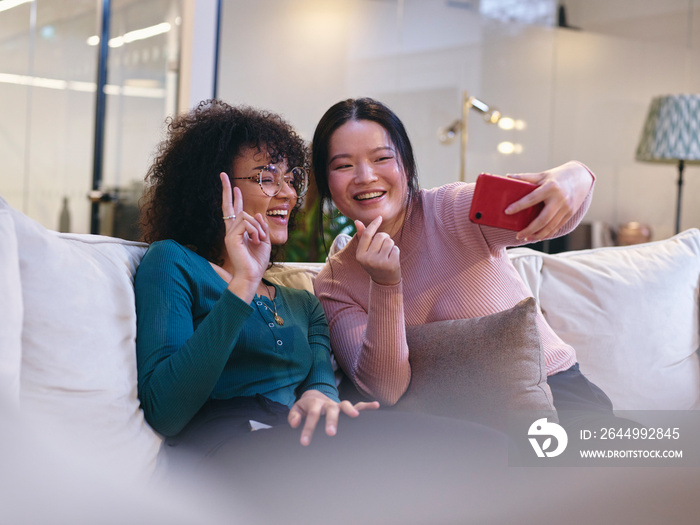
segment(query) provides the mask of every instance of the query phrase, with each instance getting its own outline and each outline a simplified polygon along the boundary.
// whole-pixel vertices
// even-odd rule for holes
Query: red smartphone
[[[537,185],[528,182],[491,174],[483,173],[478,176],[470,210],[469,217],[472,222],[482,225],[497,227],[516,231],[520,231],[530,224],[543,208],[543,202],[512,215],[506,215],[504,211],[509,205],[536,189]]]

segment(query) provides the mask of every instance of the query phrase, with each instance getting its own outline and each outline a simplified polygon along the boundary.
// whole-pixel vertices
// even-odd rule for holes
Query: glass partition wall
[[[110,19],[107,72],[101,191],[117,199],[100,206],[100,233],[132,238],[138,235],[133,226],[136,216],[135,201],[140,196],[141,186],[152,152],[160,137],[165,117],[175,112],[179,58],[180,0],[31,0],[0,12],[0,193],[10,204],[51,229],[83,233],[90,232],[90,202],[87,197],[92,187],[96,121],[96,91],[101,13],[102,4],[108,6]]]
[[[111,0],[109,57],[107,71],[104,163],[102,189],[116,199],[111,205],[102,206],[101,228],[103,233],[125,238],[135,238],[139,235],[134,226],[138,216],[137,202],[142,193],[144,177],[164,126],[165,118],[176,113],[177,93],[177,80],[179,68],[179,31],[181,24],[179,0]]]
[[[88,211],[86,192],[90,188],[91,174],[95,76],[97,61],[95,50],[86,45],[86,40],[95,33],[97,3],[91,0],[72,2],[27,2],[0,13],[0,114],[0,172],[2,176],[2,195],[13,205],[48,227],[56,229],[81,228],[85,231]],[[67,211],[60,222],[64,203]]]

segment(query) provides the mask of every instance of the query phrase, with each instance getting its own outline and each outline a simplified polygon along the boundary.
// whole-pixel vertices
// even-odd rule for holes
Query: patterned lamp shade
[[[668,161],[677,162],[682,159],[687,162],[700,161],[700,95],[692,94],[661,96],[653,98],[650,106],[641,138],[636,153],[636,159],[642,161],[655,161],[659,162]]]
[[[682,94],[656,97],[652,100],[638,147],[636,153],[636,159],[640,161],[661,162],[673,162],[678,165],[677,198],[675,229],[676,233],[680,232],[683,174],[685,163],[692,163],[700,161],[700,95],[694,94]]]

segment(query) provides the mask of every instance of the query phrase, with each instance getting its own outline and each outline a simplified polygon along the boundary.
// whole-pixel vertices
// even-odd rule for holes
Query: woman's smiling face
[[[341,213],[353,220],[359,220],[367,226],[372,220],[381,215],[383,219],[379,230],[393,235],[400,229],[405,215],[408,189],[404,172],[401,166],[394,146],[386,130],[377,122],[365,120],[350,120],[338,128],[332,135],[329,142],[328,182],[333,202]]]
[[[245,147],[233,161],[233,178],[232,183],[241,190],[243,203],[243,211],[252,216],[259,212],[268,221],[271,245],[282,245],[287,241],[288,233],[288,223],[290,215],[297,201],[297,196],[293,187],[286,183],[282,183],[279,193],[272,198],[264,194],[258,182],[253,179],[237,179],[241,177],[256,177],[260,172],[262,168],[270,163],[269,155],[265,152]],[[287,169],[286,161],[278,165],[284,174]]]

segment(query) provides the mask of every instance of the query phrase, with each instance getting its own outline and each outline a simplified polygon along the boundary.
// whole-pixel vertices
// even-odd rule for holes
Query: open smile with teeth
[[[277,209],[275,210],[268,210],[266,213],[267,216],[279,216],[286,217],[288,214],[288,210],[281,209]]]
[[[387,192],[381,191],[377,191],[375,192],[359,194],[354,197],[355,200],[367,200],[379,197],[385,194]]]

